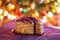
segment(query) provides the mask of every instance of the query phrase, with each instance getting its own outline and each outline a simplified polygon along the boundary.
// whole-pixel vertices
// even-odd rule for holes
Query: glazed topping
[[[17,19],[16,22],[20,22],[29,23],[31,23],[31,24],[39,21],[35,18],[27,16],[22,17],[21,19]]]

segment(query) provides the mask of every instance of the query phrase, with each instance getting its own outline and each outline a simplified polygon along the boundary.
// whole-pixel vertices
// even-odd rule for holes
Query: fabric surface
[[[0,28],[0,40],[60,40],[60,29],[53,28],[46,25],[44,25],[44,35],[40,36],[34,35],[17,35],[11,32],[11,30],[14,26],[14,21],[11,21],[5,24],[1,27]]]

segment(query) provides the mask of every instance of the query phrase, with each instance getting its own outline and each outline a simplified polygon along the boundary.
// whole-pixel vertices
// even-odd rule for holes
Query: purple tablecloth
[[[44,25],[44,34],[46,34],[41,36],[33,35],[17,35],[13,33],[10,31],[14,26],[14,21],[11,21],[5,24],[1,27],[0,28],[0,40],[60,40],[60,29],[53,28],[46,25]]]

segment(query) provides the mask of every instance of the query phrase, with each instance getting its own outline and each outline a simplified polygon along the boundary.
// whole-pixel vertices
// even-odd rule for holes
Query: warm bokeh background
[[[22,17],[23,16],[31,16],[36,18],[40,20],[44,23],[51,25],[58,26],[60,26],[60,0],[0,0],[0,27],[3,23],[4,24],[10,21],[11,20],[17,19]]]

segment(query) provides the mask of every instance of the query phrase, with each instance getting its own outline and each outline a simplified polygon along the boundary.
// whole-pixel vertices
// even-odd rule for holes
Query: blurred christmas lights
[[[53,17],[53,13],[52,12],[48,12],[47,16],[49,17]]]
[[[7,16],[8,15],[8,11],[4,11],[4,16]]]
[[[49,0],[44,0],[44,3],[49,3],[51,1]]]
[[[27,12],[26,8],[24,8],[23,11],[25,14]]]
[[[56,13],[56,9],[52,9],[52,12],[55,13]]]
[[[18,4],[22,4],[23,3],[19,1]]]
[[[16,2],[13,1],[11,2],[11,0],[7,0],[7,2],[6,3],[8,3],[7,5],[7,8],[5,9],[5,7],[2,7],[3,9],[0,9],[0,19],[3,19],[4,17],[8,19],[11,19],[13,20],[17,18],[20,18],[20,16],[24,16],[24,15],[27,15],[28,12],[28,15],[30,15],[30,12],[32,17],[35,17],[35,18],[41,17],[42,21],[45,23],[47,21],[46,19],[47,19],[47,17],[49,18],[51,18],[51,21],[54,21],[52,20],[54,17],[55,14],[54,13],[58,14],[58,13],[60,13],[60,7],[59,7],[60,5],[59,5],[60,4],[60,0],[38,0],[38,2],[35,2],[35,0],[32,1],[31,3],[30,0],[27,1],[26,0],[23,1],[23,0],[21,1],[19,0],[17,4],[17,0],[16,0]],[[44,10],[46,12],[46,15],[45,15],[45,13],[43,13]],[[0,4],[1,4],[2,1],[0,1]],[[44,4],[44,6],[41,5],[41,4]],[[12,13],[15,13],[12,15]],[[48,22],[50,19],[48,19]],[[3,3],[4,5],[6,4]],[[4,11],[3,9],[5,9]],[[52,11],[51,13],[50,11]],[[51,10],[48,10],[51,9]],[[38,13],[41,12],[41,13]],[[26,13],[26,14],[23,13]],[[54,6],[52,7],[52,6]],[[8,10],[6,11],[6,10]],[[43,10],[41,11],[41,10]],[[48,16],[46,17],[46,16]],[[25,2],[24,2],[25,1]],[[8,3],[9,2],[9,3]],[[1,5],[0,5],[1,6]],[[38,8],[37,7],[38,7]],[[32,10],[32,11],[31,11]],[[39,11],[40,10],[40,11]],[[39,12],[38,12],[39,11]],[[48,11],[49,11],[49,12]],[[17,14],[17,15],[16,15]],[[51,17],[52,17],[52,18]],[[43,18],[43,19],[42,18]]]
[[[30,10],[29,6],[26,10],[29,11],[30,11]]]
[[[19,8],[19,12],[20,10],[22,13],[23,9],[24,8]]]
[[[0,9],[0,14],[4,13],[3,12],[3,9]]]
[[[0,15],[0,19],[3,19],[4,18],[3,15]]]
[[[9,15],[8,13],[8,19],[12,18],[11,17],[10,13]]]
[[[9,14],[8,15],[8,19],[12,19],[10,20],[16,19],[16,16]]]
[[[39,3],[43,3],[45,1],[43,0],[39,0]]]
[[[11,18],[12,20],[16,19],[16,16],[12,15],[11,14]]]
[[[38,16],[39,16],[39,14],[36,10],[35,12],[35,15]]]
[[[50,1],[50,0],[46,0],[48,4]]]
[[[59,2],[60,4],[60,0],[56,0]]]
[[[13,4],[9,3],[7,7],[8,7],[9,10],[13,10],[15,7]]]
[[[60,13],[60,7],[56,7],[57,13]]]
[[[47,19],[47,17],[45,15],[41,21],[44,23],[46,23]]]
[[[56,7],[58,7],[58,3],[54,3]]]
[[[35,2],[32,2],[31,7],[31,9],[35,9],[36,5]]]

